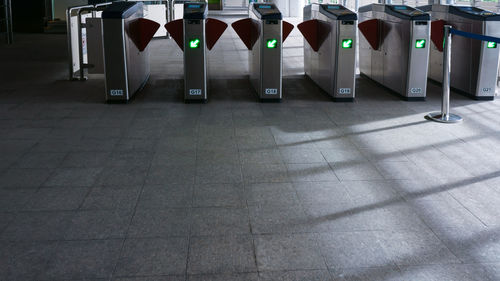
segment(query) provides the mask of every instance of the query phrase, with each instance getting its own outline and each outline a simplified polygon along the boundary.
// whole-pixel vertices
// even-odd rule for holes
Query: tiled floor
[[[475,102],[458,95],[452,94],[453,111],[464,116],[466,122],[456,125],[431,123],[423,118],[426,113],[439,109],[440,87],[430,83],[427,102],[403,102],[367,79],[357,78],[357,99],[355,103],[333,103],[303,75],[302,40],[296,30],[284,45],[284,101],[279,104],[258,104],[247,80],[247,52],[232,30],[228,30],[210,55],[211,90],[209,103],[203,105],[183,104],[182,99],[182,53],[171,40],[153,40],[152,76],[144,91],[129,104],[109,105],[104,103],[102,78],[81,82],[67,82],[66,37],[55,35],[17,35],[15,46],[0,46],[0,280],[229,280],[233,281],[338,280],[500,280],[500,102]]]

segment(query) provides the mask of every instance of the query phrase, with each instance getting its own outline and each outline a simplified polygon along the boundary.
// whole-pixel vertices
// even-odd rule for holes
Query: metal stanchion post
[[[12,17],[12,11],[11,2],[10,0],[6,0],[5,3],[5,16],[6,26],[7,40],[7,44],[13,44],[13,36]]]
[[[450,29],[453,28],[449,25],[444,25],[444,36],[445,44],[443,54],[443,78],[442,85],[443,89],[442,100],[442,107],[441,112],[434,112],[427,115],[428,118],[434,121],[444,123],[457,123],[463,121],[462,117],[450,113],[450,80],[451,58],[451,43],[452,45]]]

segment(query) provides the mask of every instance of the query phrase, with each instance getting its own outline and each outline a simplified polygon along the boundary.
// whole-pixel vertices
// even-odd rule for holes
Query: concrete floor
[[[423,115],[440,108],[440,87],[430,83],[428,102],[403,102],[369,80],[357,79],[357,99],[355,103],[334,103],[310,81],[303,78],[302,40],[296,30],[284,46],[284,101],[279,104],[258,104],[247,80],[247,52],[232,30],[228,30],[211,54],[211,82],[210,103],[202,105],[184,104],[182,100],[182,58],[178,47],[170,40],[153,40],[152,76],[146,88],[129,104],[104,104],[104,86],[102,78],[81,82],[67,82],[66,40],[62,35],[17,35],[15,45],[0,47],[0,280],[229,280],[233,281],[336,280],[500,280],[500,101],[479,102],[452,94],[453,111],[464,116],[464,124],[448,125],[426,122]]]

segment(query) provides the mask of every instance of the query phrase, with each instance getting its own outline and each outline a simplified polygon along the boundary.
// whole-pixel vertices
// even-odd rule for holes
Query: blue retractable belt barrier
[[[500,44],[500,38],[488,36],[481,35],[467,32],[461,31],[451,28],[450,31],[451,34],[459,35],[460,36],[478,40],[491,42],[495,42]]]

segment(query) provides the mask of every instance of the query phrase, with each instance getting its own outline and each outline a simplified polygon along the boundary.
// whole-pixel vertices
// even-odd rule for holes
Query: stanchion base
[[[440,112],[434,112],[427,115],[426,118],[433,121],[443,123],[458,123],[463,121],[463,119],[461,116],[453,114],[449,114],[447,117],[441,114],[443,113]]]

